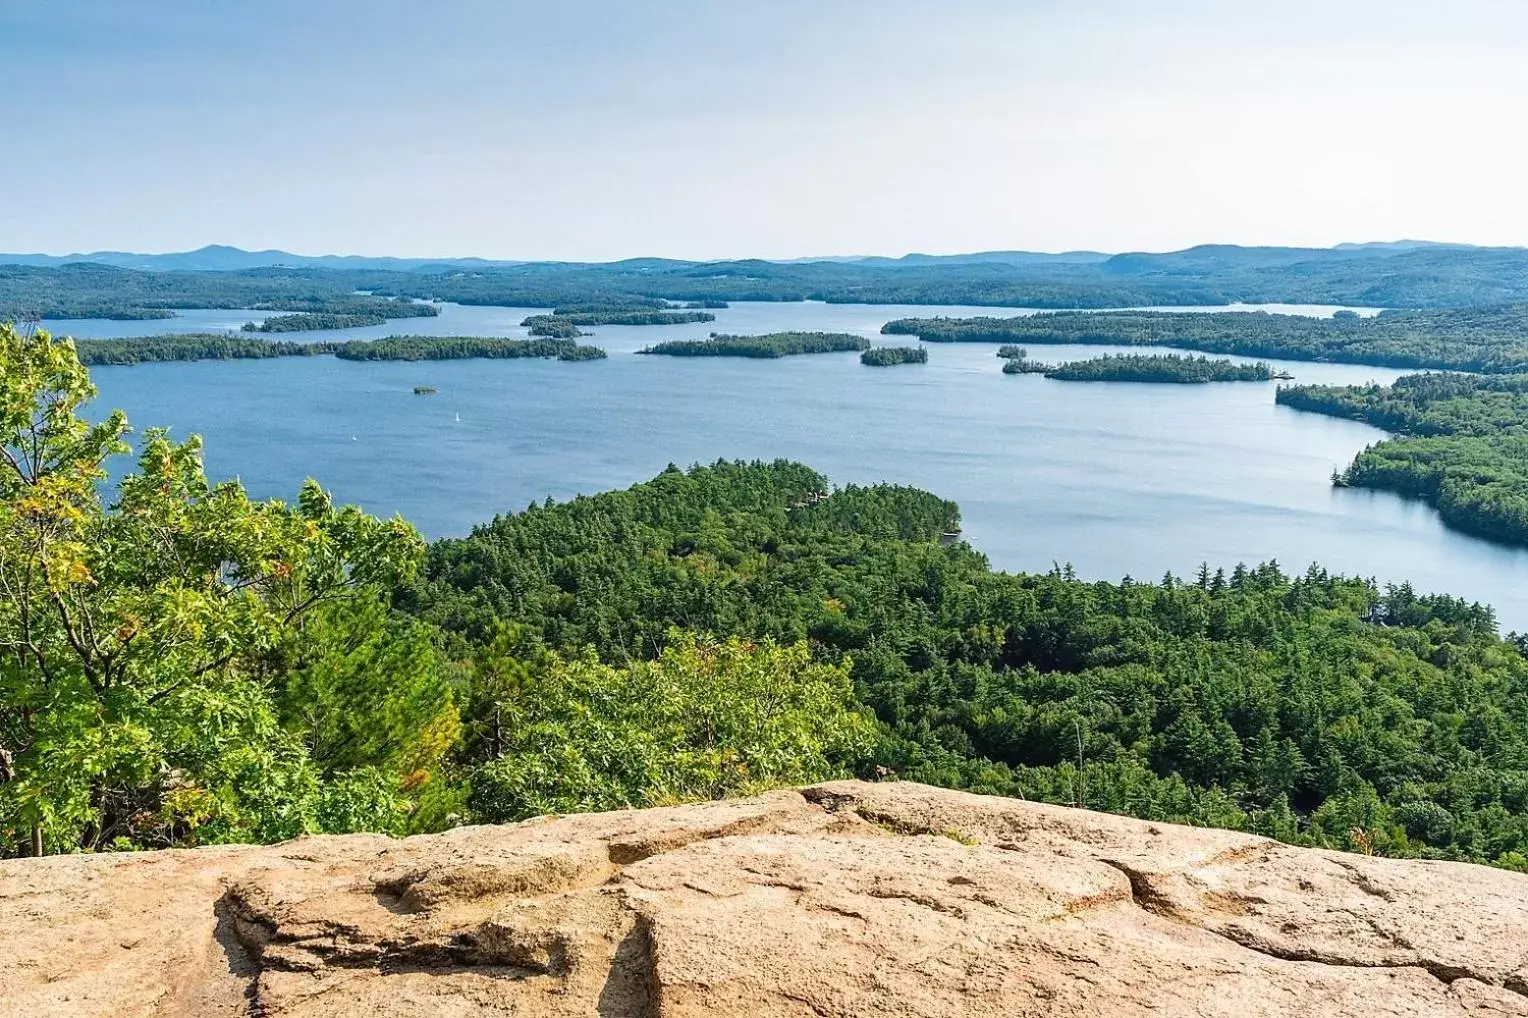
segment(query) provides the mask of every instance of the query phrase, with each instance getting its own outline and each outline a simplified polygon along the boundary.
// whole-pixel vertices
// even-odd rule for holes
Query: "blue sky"
[[[791,256],[994,249],[1168,249],[1200,242],[1315,244],[1410,237],[1502,244],[1528,244],[1523,108],[1528,96],[1528,5],[1516,0],[1287,0],[1273,5],[1224,0],[940,0],[772,0],[768,3],[569,0],[164,2],[0,0],[0,126],[10,146],[0,165],[0,251],[181,250],[212,242],[320,253],[559,258]]]

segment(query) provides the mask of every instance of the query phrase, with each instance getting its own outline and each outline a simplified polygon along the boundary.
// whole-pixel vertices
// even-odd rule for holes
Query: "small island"
[[[928,357],[927,349],[922,347],[873,347],[862,352],[860,359],[862,364],[869,366],[888,366],[913,363],[920,364],[927,363]]]
[[[1015,345],[1003,345],[997,352],[997,356],[1005,361],[1002,370],[1006,374],[1047,374],[1057,369],[1054,365],[1030,360],[1026,349]]]
[[[1211,360],[1201,356],[1107,354],[1100,357],[1067,363],[1045,373],[1048,378],[1064,381],[1098,382],[1111,381],[1188,384],[1237,381],[1268,381],[1276,377],[1273,368],[1265,362],[1239,363],[1226,359]]]
[[[669,341],[638,351],[643,354],[689,357],[738,357],[768,359],[797,355],[838,352],[863,352],[871,347],[869,340],[854,334],[817,332],[781,332],[752,336],[713,334],[706,340]]]
[[[522,321],[522,326],[527,327],[531,336],[562,340],[575,339],[586,335],[567,316],[551,315],[539,315],[530,317]]]

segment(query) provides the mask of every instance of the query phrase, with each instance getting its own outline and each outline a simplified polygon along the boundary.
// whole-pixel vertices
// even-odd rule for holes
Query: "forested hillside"
[[[955,522],[955,506],[912,488],[846,488],[824,498],[826,479],[792,463],[670,470],[636,489],[529,509],[433,547],[424,574],[401,591],[399,605],[452,634],[450,646],[477,646],[502,618],[514,619],[549,647],[589,646],[610,662],[641,661],[659,652],[671,627],[807,643],[821,661],[849,665],[858,697],[879,719],[880,742],[859,765],[889,767],[907,778],[1164,819],[1242,828],[1305,843],[1528,864],[1528,667],[1517,644],[1498,638],[1490,609],[1311,571],[1292,577],[1271,565],[1155,582],[1087,583],[1062,572],[1027,576],[995,574],[972,549],[939,541]]]
[[[1447,374],[1401,376],[1392,386],[1329,387],[1311,386],[1283,388],[1276,397],[1279,403],[1303,410],[1364,421],[1402,435],[1365,449],[1335,481],[1339,484],[1388,490],[1433,504],[1448,524],[1483,537],[1514,544],[1528,544],[1528,375],[1482,376]]]

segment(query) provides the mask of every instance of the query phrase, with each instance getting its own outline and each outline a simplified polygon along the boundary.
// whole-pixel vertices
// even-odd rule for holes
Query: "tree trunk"
[[[44,857],[44,850],[43,829],[41,824],[34,824],[31,833],[31,844],[33,856],[39,858]]]

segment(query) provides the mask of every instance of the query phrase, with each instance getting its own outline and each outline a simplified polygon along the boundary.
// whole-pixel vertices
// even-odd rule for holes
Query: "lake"
[[[1446,530],[1431,509],[1390,495],[1330,487],[1330,473],[1385,434],[1371,427],[1276,407],[1271,382],[1189,386],[1066,382],[1001,374],[994,344],[931,344],[929,364],[867,369],[850,353],[772,360],[641,357],[634,352],[658,340],[788,330],[849,331],[898,345],[909,338],[878,336],[880,325],[900,316],[1025,314],[1021,309],[744,303],[717,312],[717,322],[679,327],[602,327],[587,340],[610,351],[608,360],[578,363],[482,360],[432,363],[353,363],[325,357],[95,368],[103,406],[124,408],[136,424],[204,434],[210,475],[240,477],[254,495],[292,497],[307,475],[376,514],[402,513],[431,537],[464,534],[475,524],[540,500],[629,486],[675,464],[730,458],[789,458],[808,463],[839,483],[889,481],[920,486],[961,504],[965,536],[1001,569],[1031,571],[1069,562],[1088,578],[1192,576],[1201,562],[1224,567],[1275,559],[1290,571],[1317,562],[1334,570],[1494,604],[1505,629],[1528,630],[1528,554]],[[278,339],[368,339],[400,333],[523,336],[520,319],[547,309],[443,306],[441,316],[340,332],[285,334]],[[232,329],[262,313],[190,310],[170,322],[47,322],[55,332],[95,337]],[[1372,367],[1276,362],[1305,383],[1391,382],[1401,371]],[[1035,346],[1031,355],[1052,363],[1119,348]],[[414,396],[414,385],[436,386],[438,396]],[[1331,307],[1276,309],[1326,315]]]

